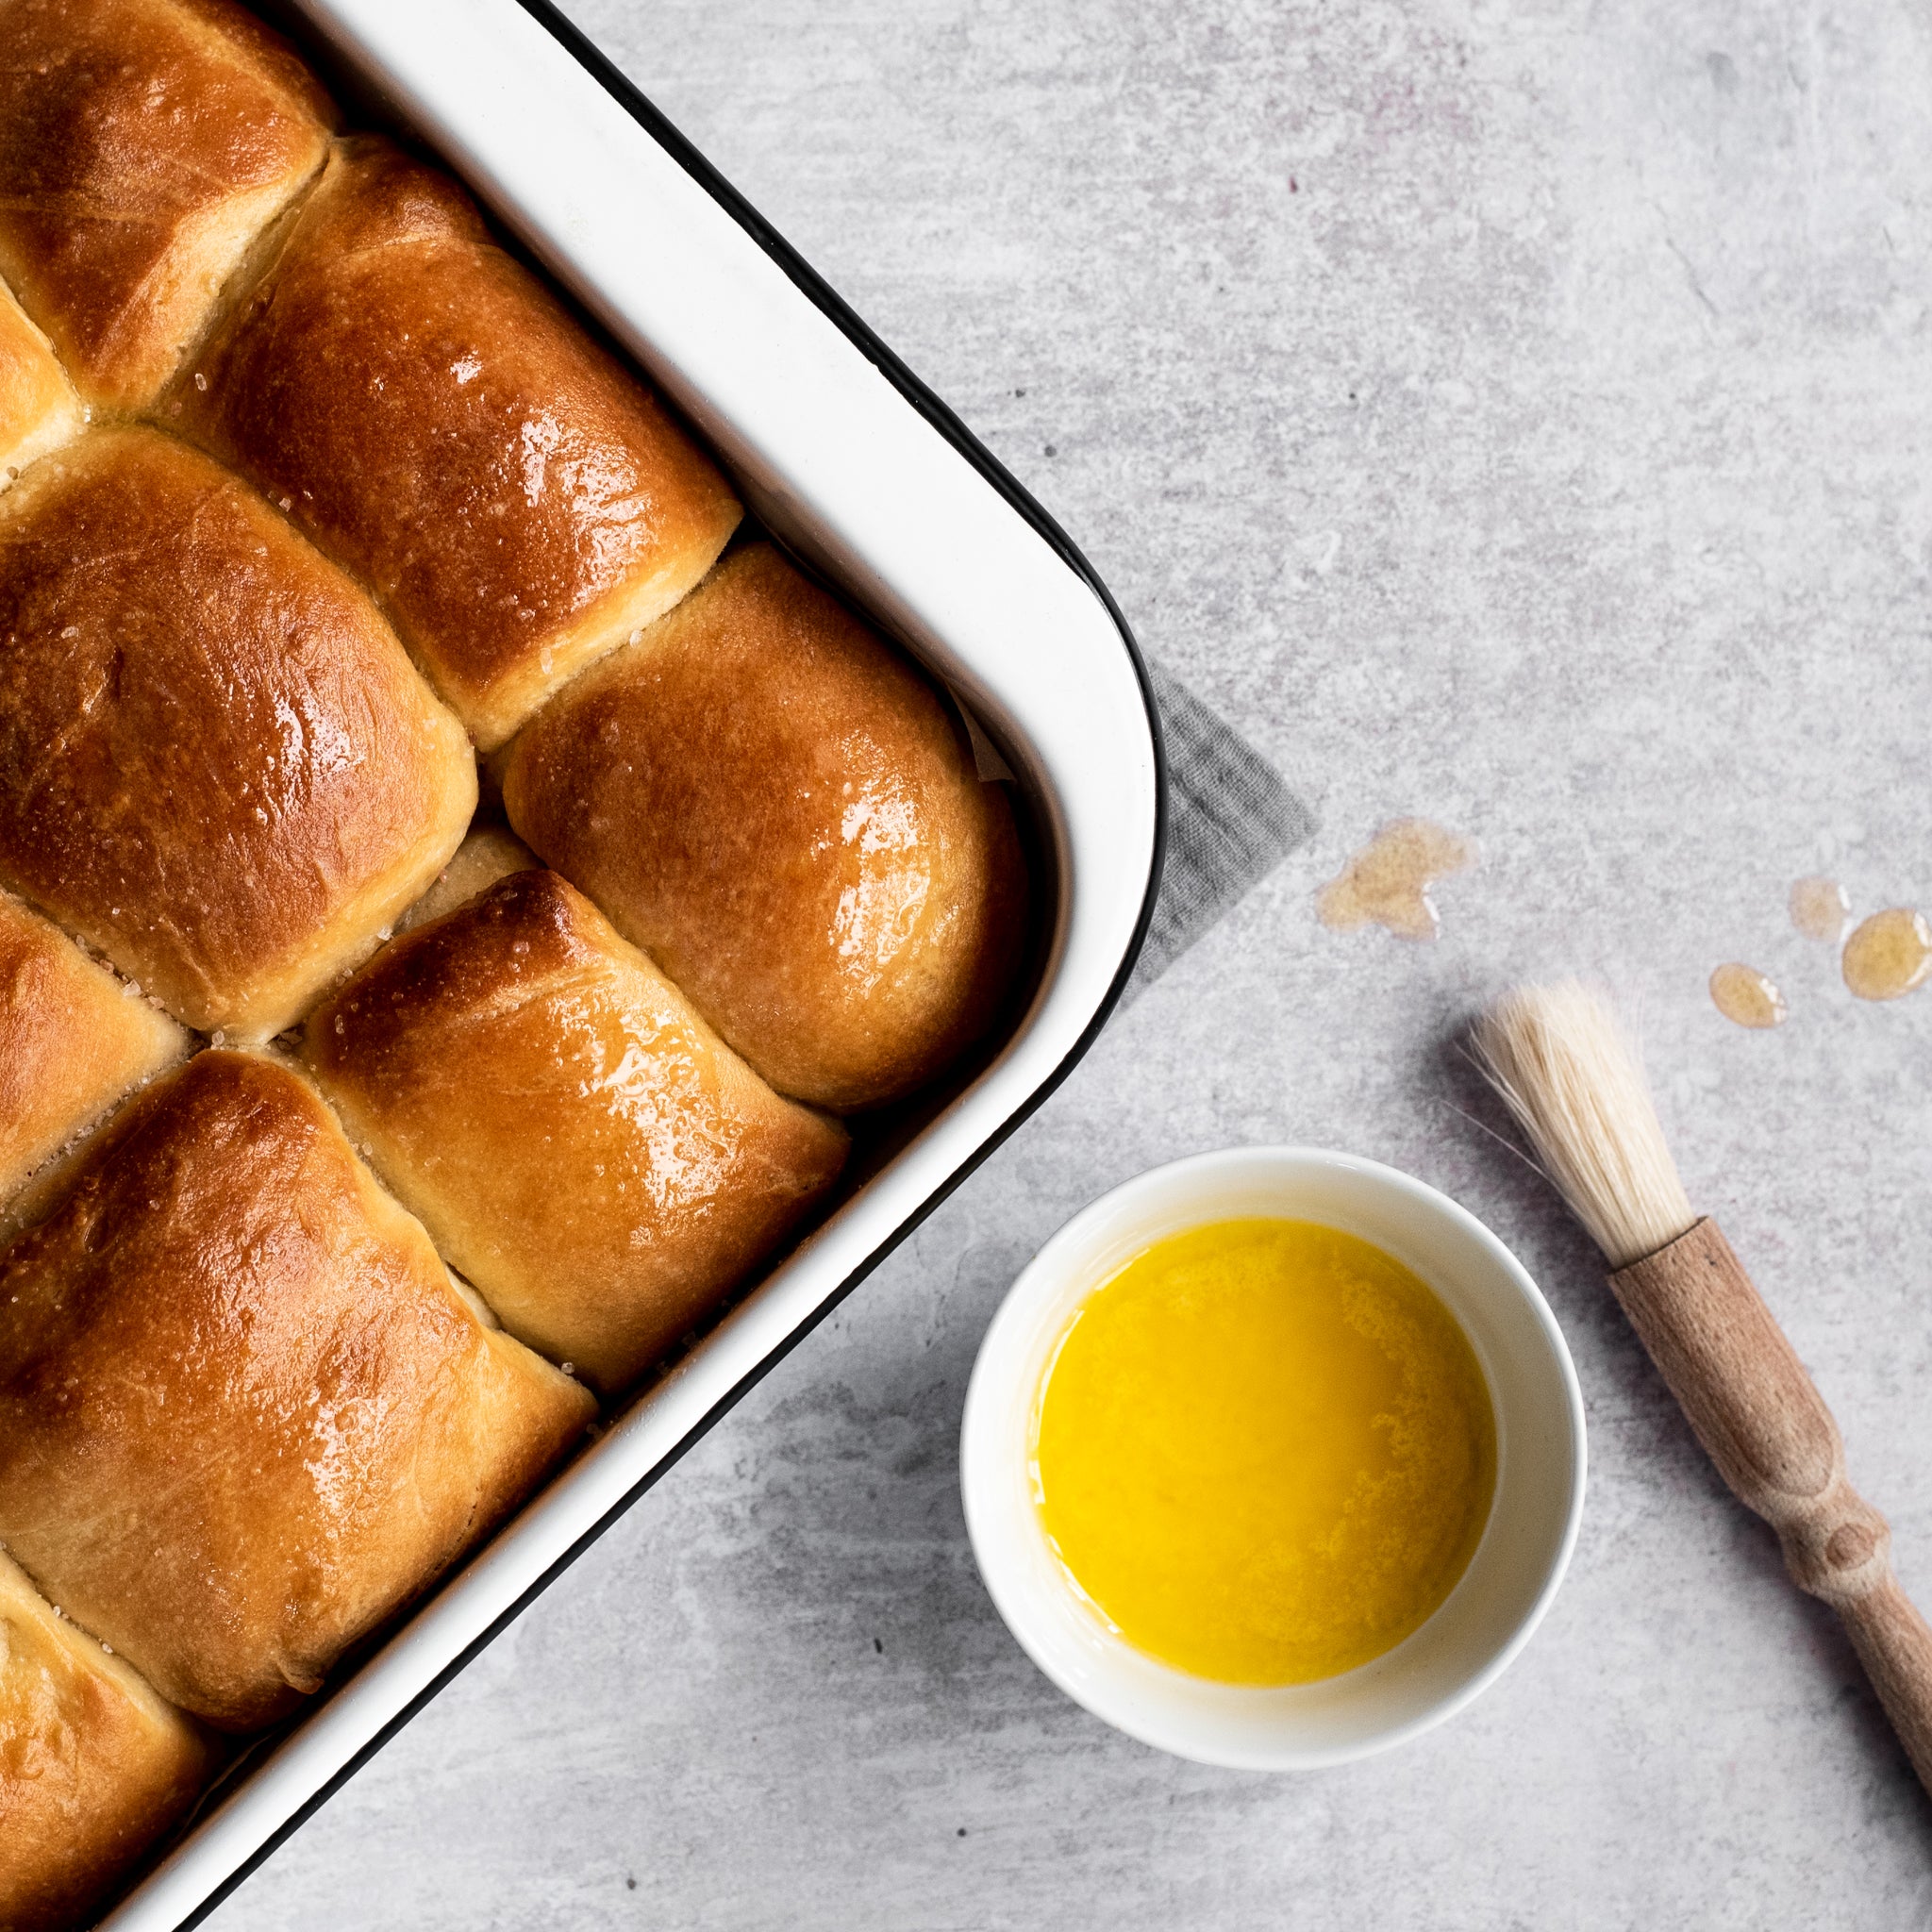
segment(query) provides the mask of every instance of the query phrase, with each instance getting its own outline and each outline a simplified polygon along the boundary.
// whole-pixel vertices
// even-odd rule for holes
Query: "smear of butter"
[[[1842,977],[1849,990],[1860,999],[1881,1001],[1899,997],[1919,987],[1932,971],[1932,926],[1921,913],[1910,908],[1891,908],[1874,914],[1859,924],[1846,941],[1841,958]]]
[[[1347,931],[1376,923],[1402,938],[1417,941],[1435,940],[1440,930],[1440,916],[1427,890],[1436,879],[1473,867],[1477,857],[1474,842],[1425,818],[1403,818],[1385,824],[1367,846],[1352,857],[1341,874],[1324,888],[1317,902],[1318,918],[1331,930]]]
[[[1796,880],[1790,889],[1789,908],[1792,926],[1807,938],[1833,942],[1842,939],[1849,916],[1849,900],[1841,884],[1825,875],[1808,875]]]
[[[1773,981],[1761,972],[1739,962],[1725,962],[1715,969],[1709,979],[1709,991],[1714,1004],[1726,1018],[1745,1028],[1763,1029],[1781,1025],[1789,1015],[1784,996]]]

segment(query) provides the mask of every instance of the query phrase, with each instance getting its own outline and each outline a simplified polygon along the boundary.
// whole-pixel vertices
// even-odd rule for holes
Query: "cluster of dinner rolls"
[[[1015,991],[1026,924],[1027,879],[1006,788],[980,779],[962,717],[919,670],[741,521],[731,485],[658,397],[492,234],[458,184],[389,139],[348,133],[301,58],[230,0],[0,0],[0,1932],[81,1925],[186,1815],[240,1738],[298,1711],[341,1661],[457,1562],[581,1441],[599,1407],[661,1364],[830,1206],[858,1116],[926,1087],[990,1034]]]

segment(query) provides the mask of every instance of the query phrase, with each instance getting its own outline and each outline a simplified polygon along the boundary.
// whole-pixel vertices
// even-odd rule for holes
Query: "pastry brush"
[[[1887,1520],[1850,1486],[1840,1428],[1796,1354],[1716,1224],[1694,1214],[1664,1138],[1641,1068],[1606,1001],[1586,986],[1573,982],[1513,990],[1477,1022],[1474,1038],[1481,1067],[1521,1123],[1546,1171],[1611,1266],[1610,1287],[1695,1433],[1737,1498],[1776,1530],[1792,1581],[1835,1609],[1921,1781],[1932,1793],[1932,1633],[1893,1574]]]

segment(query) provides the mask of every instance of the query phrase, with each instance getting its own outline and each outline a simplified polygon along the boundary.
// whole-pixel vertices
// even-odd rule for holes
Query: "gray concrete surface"
[[[1324,830],[1123,1019],[1048,1108],[625,1523],[229,1902],[216,1927],[1909,1927],[1932,1919],[1932,1820],[1830,1620],[1784,1586],[1772,1540],[1729,1505],[1613,1310],[1587,1246],[1474,1119],[1491,1120],[1446,1042],[1473,1002],[1520,974],[1583,966],[1641,1003],[1667,1117],[1695,1197],[1723,1217],[1843,1419],[1859,1479],[1893,1520],[1906,1579],[1932,1601],[1931,995],[1861,1008],[1783,911],[1792,877],[1833,869],[1862,908],[1932,897],[1931,608],[1932,18],[1913,0],[1635,0],[1591,8],[1484,0],[575,0],[574,13],[1066,521],[1155,649],[1291,774]],[[1108,1734],[1034,1674],[976,1583],[956,1498],[955,1434],[974,1344],[1008,1280],[1048,1231],[1115,1179],[1191,1149],[1277,1138],[1345,1146],[1412,1169],[1489,1219],[1541,1279],[1575,1350],[1593,1432],[1589,1513],[1570,1582],[1539,1638],[1491,1694],[1424,1742],[1332,1775],[1277,1779],[1191,1769]],[[1444,887],[1435,948],[1320,929],[1312,894],[1384,817],[1428,813],[1480,841],[1480,868]],[[1705,975],[1735,956],[1776,975],[1792,1010],[1781,1032],[1747,1035],[1710,1008]]]

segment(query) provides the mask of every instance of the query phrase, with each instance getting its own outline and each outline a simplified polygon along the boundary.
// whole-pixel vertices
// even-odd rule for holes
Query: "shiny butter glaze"
[[[608,1389],[627,1382],[702,1318],[788,1233],[840,1171],[847,1140],[837,1124],[777,1096],[723,1044],[666,979],[562,878],[542,870],[512,873],[456,911],[394,942],[309,1020],[304,1051],[344,1118],[390,1183],[513,1333]]]
[[[332,108],[289,48],[227,0],[9,0],[0,8],[0,271],[48,336],[89,400],[113,408],[137,409],[151,400],[208,319],[221,288],[258,234],[322,162]]]
[[[538,1478],[594,1412],[589,1394],[504,1335],[486,1329],[451,1283],[426,1236],[361,1167],[322,1099],[293,1071],[248,1054],[207,1052],[131,1104],[89,1161],[65,1205],[0,1255],[0,1539],[43,1591],[134,1663],[167,1697],[225,1728],[258,1727],[317,1687],[340,1653],[410,1597]]]
[[[624,934],[650,953],[731,1045],[780,1091],[838,1110],[882,1103],[927,1081],[988,1026],[1017,969],[1024,925],[1025,877],[1009,806],[1000,786],[980,782],[961,733],[920,674],[767,544],[736,552],[677,609],[559,696],[514,742],[504,764],[504,801],[514,827],[534,850],[594,898]]]
[[[267,1036],[286,1024],[430,879],[459,841],[476,798],[474,761],[458,725],[429,693],[370,602],[241,482],[181,443],[150,430],[94,431],[30,471],[0,502],[0,878],[92,943],[192,1025]]]
[[[539,281],[491,241],[479,215],[456,184],[373,137],[341,142],[263,281],[204,352],[166,417],[249,476],[327,551],[374,589],[425,671],[487,748],[499,741],[569,673],[659,613],[701,577],[741,514],[725,482],[647,390],[589,339]]]
[[[0,489],[20,470],[78,431],[83,421],[80,403],[45,338],[5,288],[0,286]]]
[[[190,1036],[83,953],[63,932],[10,896],[0,892],[0,1234],[8,1201],[29,1174],[128,1091],[186,1055]]]
[[[188,1719],[166,1705],[134,1672],[47,1603],[16,1566],[0,1554],[0,1924],[11,1932],[56,1932],[77,1924],[130,1862],[188,1809],[217,1757],[209,1742]]]

